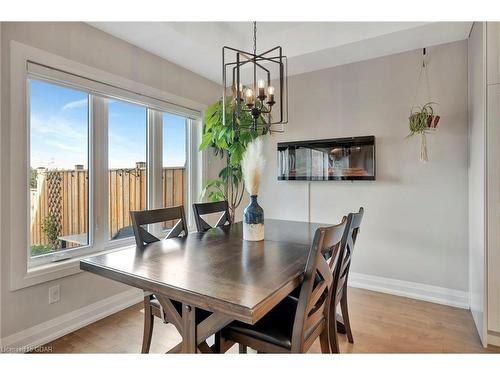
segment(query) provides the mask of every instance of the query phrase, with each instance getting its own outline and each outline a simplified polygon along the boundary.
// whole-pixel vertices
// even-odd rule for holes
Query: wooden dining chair
[[[194,215],[197,229],[198,232],[205,232],[213,227],[205,221],[201,216],[204,215],[216,213],[222,213],[222,214],[215,225],[215,227],[220,227],[231,224],[230,214],[229,209],[228,201],[218,201],[220,202],[198,203],[194,203],[193,206]]]
[[[349,342],[354,343],[348,310],[347,290],[348,292],[347,284],[354,247],[359,231],[364,212],[363,206],[358,213],[350,213],[347,218],[347,223],[345,232],[343,237],[343,241],[345,249],[341,262],[340,273],[337,284],[333,289],[334,293],[330,301],[331,303],[329,311],[329,339],[332,353],[338,353],[340,352],[337,334],[337,330],[341,333],[346,333]],[[342,316],[337,314],[337,307],[340,304]]]
[[[139,211],[131,211],[130,213],[132,221],[132,225],[137,247],[143,249],[148,244],[153,242],[160,241],[160,239],[147,230],[144,226],[161,223],[169,221],[177,221],[175,225],[169,230],[163,239],[178,237],[182,235],[187,235],[188,231],[183,206],[176,206],[174,207],[170,207],[158,209]]]
[[[159,209],[140,211],[131,211],[130,214],[137,247],[143,251],[146,245],[153,242],[160,241],[160,238],[150,233],[144,226],[178,220],[177,222],[164,238],[165,239],[177,237],[188,234],[185,218],[183,206],[178,206]],[[148,353],[150,348],[155,316],[161,319],[166,324],[170,323],[165,312],[157,297],[148,291],[144,291],[144,327],[142,347],[141,353]],[[181,313],[182,309],[182,305],[179,301],[169,300],[164,302],[170,304],[177,312]],[[210,314],[201,310],[197,318],[202,319]]]
[[[343,246],[342,241],[347,223],[345,216],[340,224],[329,227],[323,227],[316,230],[307,261],[303,280],[298,298],[289,295],[254,325],[237,322],[232,323],[221,331],[221,346],[228,347],[224,341],[237,342],[240,347],[240,353],[245,351],[248,346],[262,353],[303,353],[307,351],[316,339],[320,337],[321,350],[324,354],[330,352],[328,333],[328,323],[330,300],[332,293],[332,287],[337,283],[340,273],[340,264],[338,260],[343,258]]]

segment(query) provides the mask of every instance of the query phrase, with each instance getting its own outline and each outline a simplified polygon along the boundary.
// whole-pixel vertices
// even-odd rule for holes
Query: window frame
[[[72,61],[50,53],[12,41],[11,46],[11,107],[10,142],[20,146],[11,152],[10,176],[10,191],[23,191],[27,194],[12,194],[9,231],[11,272],[10,289],[16,290],[80,272],[79,260],[87,256],[123,249],[134,245],[134,238],[108,241],[108,178],[108,148],[107,129],[108,115],[106,102],[108,98],[115,98],[144,106],[147,111],[147,207],[155,207],[162,203],[155,196],[161,188],[161,175],[155,174],[154,169],[162,168],[161,160],[162,154],[162,138],[156,136],[161,127],[161,113],[166,112],[186,117],[188,123],[187,130],[186,167],[185,206],[189,227],[193,227],[192,213],[189,207],[198,197],[205,176],[206,153],[199,153],[196,146],[201,138],[201,126],[205,105]],[[28,251],[31,241],[29,228],[30,220],[30,201],[28,180],[30,157],[29,136],[29,79],[35,79],[83,91],[89,95],[89,207],[88,211],[89,245],[56,252],[70,254],[71,258],[67,260],[44,262],[42,258],[53,258],[53,255],[31,257]],[[102,88],[109,88],[106,93]]]

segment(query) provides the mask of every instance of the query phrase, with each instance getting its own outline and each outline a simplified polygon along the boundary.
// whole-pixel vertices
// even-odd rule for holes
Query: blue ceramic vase
[[[250,204],[246,207],[244,211],[243,224],[243,236],[244,240],[251,241],[259,241],[264,240],[264,213],[263,209],[259,205],[257,201],[257,195],[252,195]]]

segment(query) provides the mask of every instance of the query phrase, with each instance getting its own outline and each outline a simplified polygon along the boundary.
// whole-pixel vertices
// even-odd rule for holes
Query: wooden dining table
[[[87,258],[80,262],[81,269],[143,290],[154,294],[162,306],[166,320],[174,325],[182,336],[182,342],[174,348],[172,352],[194,353],[209,350],[206,339],[234,320],[250,324],[255,324],[301,283],[311,243],[316,229],[324,224],[265,219],[265,240],[254,242],[242,240],[243,227],[241,222],[219,228],[213,228],[204,233],[192,232],[184,237],[168,239],[149,244],[144,249],[130,248]],[[197,319],[197,312],[200,309],[210,312],[204,320]],[[182,310],[176,309],[172,301],[182,302]]]

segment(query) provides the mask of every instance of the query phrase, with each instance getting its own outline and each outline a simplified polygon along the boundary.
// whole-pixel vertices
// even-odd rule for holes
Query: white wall
[[[479,334],[483,342],[486,343],[486,328],[485,309],[486,300],[485,296],[486,290],[486,242],[485,238],[486,232],[485,224],[486,210],[486,74],[485,68],[486,52],[485,23],[475,22],[468,43],[468,86],[469,132],[468,197],[469,269],[469,287],[471,311]]]
[[[9,243],[9,225],[4,219],[10,217],[9,197],[17,192],[9,191],[9,185],[5,180],[10,163],[10,144],[4,140],[10,139],[9,115],[10,71],[10,41],[14,40],[61,56],[135,81],[206,105],[220,97],[220,89],[218,85],[178,66],[82,23],[2,23],[1,32],[2,126],[0,130],[1,145],[0,149],[1,207],[2,219],[1,236],[1,331],[4,338],[18,332],[103,300],[128,290],[126,286],[86,273],[81,273],[13,292],[9,290],[10,271],[8,267],[10,248],[16,245]],[[48,305],[48,287],[59,283],[61,290],[61,302]]]
[[[267,218],[308,220],[308,182],[277,181],[276,142],[367,135],[375,135],[377,151],[377,180],[372,182],[314,182],[310,184],[310,203],[311,221],[337,224],[343,215],[365,206],[365,215],[353,262],[353,271],[357,273],[431,285],[465,293],[468,289],[467,219],[467,41],[462,41],[429,48],[429,74],[432,98],[440,104],[439,112],[442,117],[438,131],[428,136],[430,162],[424,165],[418,161],[420,138],[405,139],[408,133],[407,119],[414,97],[421,59],[421,50],[413,51],[300,75],[289,77],[289,123],[284,134],[275,135],[266,141],[266,166],[259,200]]]

